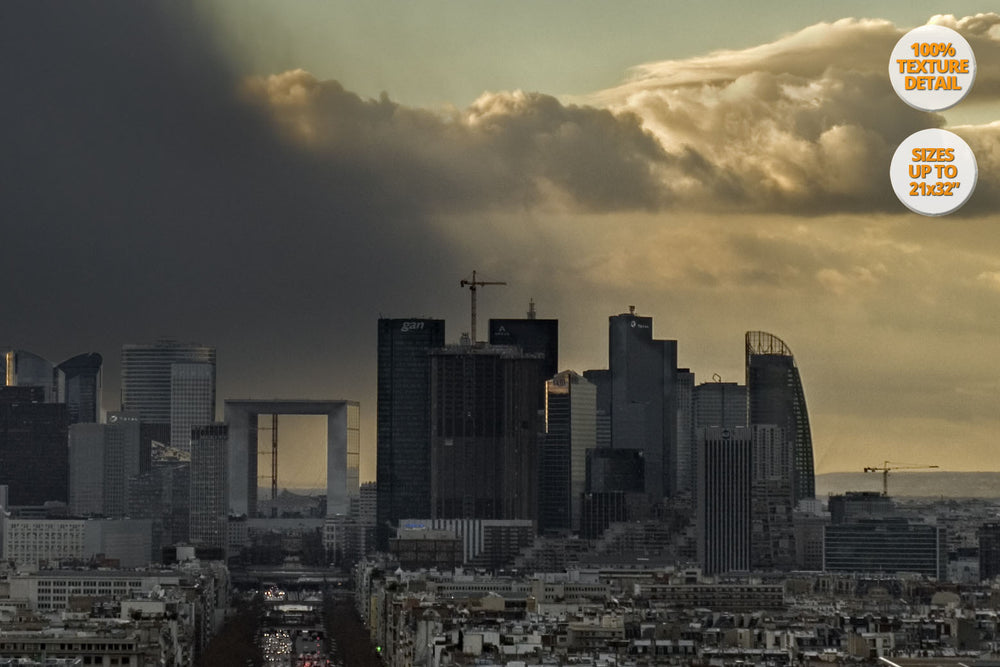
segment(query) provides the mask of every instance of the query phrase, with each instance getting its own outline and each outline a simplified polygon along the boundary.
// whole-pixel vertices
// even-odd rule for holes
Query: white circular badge
[[[916,132],[905,139],[896,150],[890,163],[890,180],[895,194],[906,207],[919,214],[930,216],[941,216],[957,211],[971,196],[977,183],[978,168],[974,153],[965,141],[954,133],[939,129],[927,129]]]
[[[908,105],[921,111],[939,111],[952,107],[963,99],[969,92],[975,79],[976,61],[970,45],[959,33],[947,27],[936,25],[924,25],[909,31],[897,43],[891,53],[888,70],[891,83],[898,96]]]

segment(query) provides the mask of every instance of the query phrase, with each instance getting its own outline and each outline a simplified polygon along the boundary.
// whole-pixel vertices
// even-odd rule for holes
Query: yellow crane
[[[883,476],[883,496],[888,498],[888,478],[890,470],[917,469],[938,469],[939,465],[914,464],[898,463],[885,460],[882,466],[871,466],[863,468],[865,473],[872,472],[881,472]]]

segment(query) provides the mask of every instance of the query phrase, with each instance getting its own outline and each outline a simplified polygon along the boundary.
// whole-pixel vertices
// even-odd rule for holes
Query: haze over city
[[[695,7],[642,3],[625,12],[600,3],[507,3],[277,4],[220,2],[202,4],[8,4],[0,8],[0,37],[5,103],[0,106],[0,209],[4,219],[2,277],[8,289],[1,342],[58,360],[89,350],[105,355],[104,408],[117,408],[119,346],[169,336],[218,347],[218,398],[318,397],[362,402],[362,479],[374,479],[376,319],[423,315],[447,319],[449,341],[468,329],[468,292],[458,285],[473,272],[509,284],[480,292],[480,317],[521,317],[533,297],[540,317],[560,319],[560,368],[606,367],[608,316],[629,310],[654,318],[654,337],[679,340],[679,362],[705,379],[743,380],[743,331],[760,329],[780,336],[794,351],[808,399],[817,473],[859,470],[887,459],[928,463],[954,470],[992,470],[1000,392],[998,178],[1000,163],[1000,17],[981,2],[955,2],[932,21],[961,30],[976,54],[980,68],[972,95],[941,115],[915,111],[896,98],[885,75],[889,51],[903,33],[937,14],[936,3],[839,3],[835,6],[716,3]],[[911,132],[930,127],[949,127],[971,144],[979,164],[979,185],[969,205],[944,219],[923,218],[904,209],[890,191],[887,169],[892,150]]]

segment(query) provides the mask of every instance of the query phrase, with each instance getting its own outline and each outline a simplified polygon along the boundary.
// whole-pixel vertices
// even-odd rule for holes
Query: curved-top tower
[[[811,433],[802,382],[791,351],[781,339],[769,333],[760,331],[750,331],[745,334],[746,350],[746,381],[748,397],[748,418],[750,424],[772,424],[784,428],[786,440],[792,443],[793,469],[792,489],[795,501],[815,497],[815,485]]]

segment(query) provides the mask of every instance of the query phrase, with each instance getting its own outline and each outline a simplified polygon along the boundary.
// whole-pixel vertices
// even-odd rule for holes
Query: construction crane
[[[881,472],[883,476],[883,497],[888,497],[888,478],[890,470],[919,469],[938,469],[938,465],[913,464],[897,463],[886,460],[882,466],[865,467],[863,472]]]
[[[470,334],[472,345],[476,343],[477,300],[477,287],[491,285],[507,285],[507,283],[502,281],[478,281],[475,269],[472,273],[472,280],[460,280],[460,287],[469,287],[471,295],[471,330]]]

